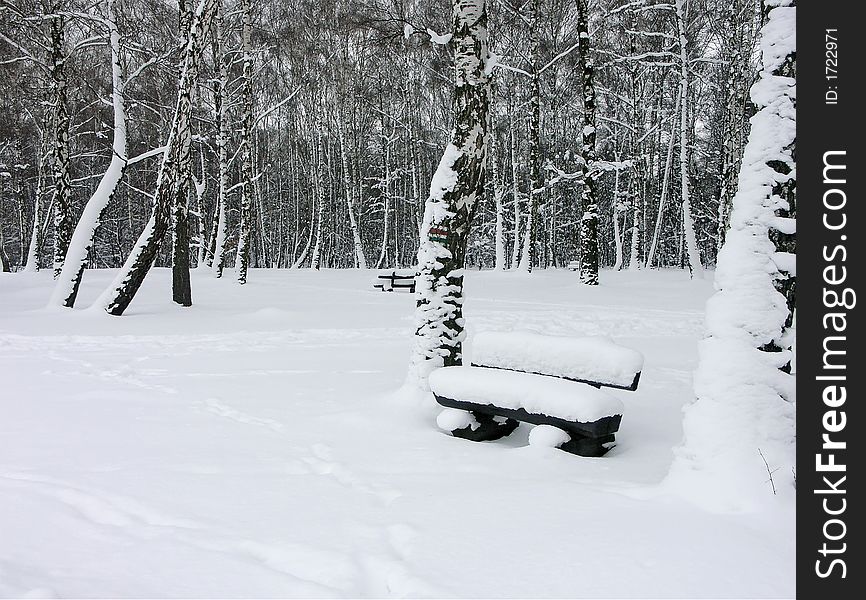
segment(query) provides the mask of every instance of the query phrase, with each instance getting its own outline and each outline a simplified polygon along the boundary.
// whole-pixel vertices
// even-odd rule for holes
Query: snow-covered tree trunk
[[[217,66],[217,76],[214,82],[214,101],[217,136],[216,138],[218,171],[217,178],[217,207],[215,213],[214,235],[212,235],[214,248],[212,262],[215,278],[221,278],[225,267],[225,253],[228,234],[227,206],[228,180],[228,143],[229,137],[228,104],[228,72],[227,59],[224,44],[224,0],[218,0],[217,9],[214,21],[214,37],[213,46],[214,62]]]
[[[583,105],[582,155],[584,162],[584,175],[582,197],[582,214],[580,228],[580,280],[584,285],[598,285],[599,258],[598,239],[598,229],[597,182],[600,172],[596,165],[596,104],[594,80],[594,66],[590,48],[588,7],[586,0],[577,0],[579,47],[581,66],[581,86]]]
[[[694,225],[691,213],[691,207],[689,176],[689,152],[688,135],[689,127],[688,112],[689,62],[687,52],[687,38],[686,33],[684,0],[675,0],[677,26],[678,30],[680,53],[680,94],[681,98],[680,109],[680,161],[681,201],[684,237],[692,277],[703,278],[703,269],[697,244]]]
[[[411,360],[410,378],[422,389],[428,389],[427,376],[437,367],[461,364],[464,333],[463,302],[463,285],[465,253],[472,218],[478,201],[484,192],[484,181],[488,150],[489,109],[489,74],[487,69],[489,57],[486,0],[454,0],[452,6],[452,39],[455,61],[455,84],[453,100],[455,123],[450,139],[431,182],[429,198],[426,202],[421,242],[418,252],[419,274],[417,278],[414,349]]]
[[[252,228],[253,173],[252,154],[253,132],[253,60],[251,42],[251,11],[250,0],[240,0],[240,7],[242,18],[242,53],[243,59],[242,70],[241,99],[243,114],[241,132],[240,154],[241,162],[241,205],[237,252],[238,284],[246,284],[250,257],[250,239]]]
[[[63,52],[65,33],[65,16],[56,13],[50,20],[51,54],[50,71],[52,79],[52,102],[54,110],[53,168],[54,190],[52,203],[54,211],[53,271],[55,280],[59,277],[65,260],[73,230],[73,222],[71,212],[71,196],[72,188],[70,178],[69,135],[70,117],[68,110],[68,82],[65,65],[66,57]]]
[[[113,129],[112,153],[109,165],[92,196],[88,201],[71,237],[66,256],[49,302],[50,306],[73,308],[95,234],[105,211],[116,191],[127,165],[127,158],[125,94],[125,83],[122,69],[120,35],[117,24],[117,0],[109,0],[107,17],[104,23],[108,26],[111,57],[112,87],[112,100],[114,124]]]
[[[113,281],[93,305],[103,307],[108,313],[117,316],[122,315],[133,299],[155,260],[160,244],[169,226],[171,199],[177,177],[177,150],[178,140],[183,138],[190,125],[191,101],[191,89],[203,41],[216,5],[216,0],[200,0],[188,33],[175,112],[158,173],[151,216],[125,263]]]
[[[190,265],[189,250],[189,216],[188,207],[189,195],[192,185],[191,158],[191,148],[192,132],[188,124],[178,131],[176,165],[177,174],[174,185],[172,204],[172,297],[174,302],[182,306],[192,306],[191,286],[189,269]],[[181,32],[188,31],[192,18],[192,0],[179,0],[179,23]],[[192,89],[187,90],[180,88],[179,94],[190,94],[190,105]],[[197,78],[197,69],[194,69],[191,79]]]
[[[790,336],[785,332],[793,317],[785,290],[794,273],[786,273],[792,257],[779,255],[780,235],[792,237],[794,222],[788,217],[794,209],[795,100],[795,9],[792,0],[765,0],[769,13],[761,32],[762,66],[759,80],[751,87],[751,98],[760,109],[753,118],[731,213],[731,226],[718,259],[715,282],[716,293],[707,304],[706,326],[708,335],[699,346],[699,363],[694,380],[697,400],[685,411],[683,447],[679,450],[668,481],[683,488],[683,492],[699,494],[704,504],[709,497],[724,508],[748,508],[774,499],[775,495],[793,496],[795,453],[795,378],[784,371],[791,359]],[[773,481],[772,489],[767,474],[769,470]]]
[[[356,266],[361,269],[367,269],[368,267],[361,237],[360,228],[355,215],[353,187],[351,181],[344,129],[344,122],[342,119],[338,126],[341,165],[349,224],[352,235]],[[413,184],[414,186],[416,173],[413,169]]]

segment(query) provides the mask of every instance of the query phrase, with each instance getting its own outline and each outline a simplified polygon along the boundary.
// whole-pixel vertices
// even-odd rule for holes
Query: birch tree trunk
[[[354,205],[354,193],[350,175],[348,158],[347,154],[344,130],[344,122],[341,118],[341,122],[338,126],[338,130],[340,149],[341,166],[343,178],[350,228],[352,234],[356,266],[361,269],[366,269],[368,268],[359,226],[356,219]],[[415,172],[413,170],[413,182]]]
[[[314,190],[315,196],[315,200],[319,217],[316,223],[315,236],[315,244],[313,250],[310,268],[317,270],[320,268],[321,256],[323,220],[325,200],[324,171],[324,151],[321,116],[317,114],[315,129],[316,127],[316,148]]]
[[[383,200],[383,229],[380,253],[377,263],[377,269],[383,268],[386,261],[389,236],[390,221],[389,217],[390,209],[390,176],[389,165],[390,161],[389,152],[389,140],[386,133],[385,118],[383,113],[382,120],[382,144],[383,176],[380,186],[380,190]]]
[[[217,75],[214,85],[215,116],[217,135],[216,139],[218,167],[217,207],[215,213],[213,262],[214,276],[221,279],[225,266],[225,255],[228,223],[227,218],[228,158],[227,148],[229,137],[228,106],[228,74],[227,59],[224,44],[224,0],[218,0],[214,26],[214,38],[213,47],[214,61],[217,66]]]
[[[182,306],[192,306],[190,274],[188,198],[192,183],[191,170],[191,128],[188,126],[179,131],[177,142],[177,160],[176,164],[177,174],[172,202],[172,297],[174,302]],[[192,19],[192,0],[179,0],[179,20],[181,33],[188,30]],[[197,69],[195,69],[191,79],[197,78]]]
[[[513,213],[513,242],[511,262],[510,265],[512,270],[518,269],[521,248],[520,237],[520,230],[521,214],[520,210],[519,175],[519,169],[516,127],[513,111],[510,102],[509,104],[510,153]]]
[[[580,281],[586,285],[598,285],[599,258],[598,241],[598,229],[597,182],[600,172],[596,164],[596,103],[594,81],[594,66],[591,54],[588,24],[589,15],[586,0],[577,0],[579,47],[581,66],[583,110],[582,153],[584,164],[584,183],[582,193],[582,205],[583,211],[580,227]]]
[[[42,151],[41,144],[39,149],[40,155],[38,168],[36,189],[34,195],[34,207],[33,226],[29,243],[26,263],[25,268],[25,272],[38,272],[40,269],[40,253],[43,239],[41,229],[43,185],[44,185],[46,156]]]
[[[242,106],[243,114],[241,134],[241,206],[237,253],[238,283],[242,285],[246,283],[250,256],[250,237],[252,225],[253,168],[252,161],[253,125],[253,86],[252,79],[253,59],[251,45],[251,13],[250,0],[241,0],[240,5],[242,16],[242,51],[243,55],[242,78]]]
[[[494,270],[499,271],[504,271],[506,267],[504,232],[504,222],[503,191],[501,187],[499,176],[499,164],[496,152],[497,148],[495,131],[492,131],[490,136],[489,149],[489,159],[491,162],[491,184],[495,205],[495,222],[494,237],[495,255]]]
[[[54,113],[54,130],[53,167],[54,191],[52,203],[54,210],[54,225],[53,270],[55,280],[59,277],[66,257],[73,229],[71,210],[71,189],[69,155],[69,132],[70,118],[68,110],[68,83],[65,66],[66,57],[63,51],[65,32],[65,16],[56,13],[50,20],[51,54],[50,72],[52,79],[52,86]],[[54,6],[51,12],[60,13],[60,6]]]
[[[531,6],[530,27],[530,40],[532,59],[530,110],[530,127],[529,150],[530,183],[525,230],[525,238],[519,268],[527,272],[531,272],[536,259],[535,243],[537,238],[538,202],[538,197],[543,190],[540,157],[541,120],[540,111],[541,97],[540,80],[540,26],[539,19],[540,15],[539,0],[530,0]]]
[[[122,73],[120,35],[117,25],[117,0],[108,0],[108,14],[105,22],[108,28],[111,57],[112,87],[112,99],[114,123],[111,160],[96,189],[88,201],[71,238],[66,257],[49,302],[50,306],[73,308],[95,235],[106,209],[113,198],[127,165],[127,156],[125,95],[125,82]]]
[[[615,262],[613,266],[614,271],[622,270],[624,257],[623,254],[623,244],[622,233],[620,225],[620,214],[622,211],[622,204],[620,198],[619,186],[620,176],[619,157],[615,155],[615,160],[617,164],[614,170],[614,178],[615,176],[612,210],[612,216],[614,228],[615,254]]]
[[[429,389],[427,377],[436,367],[461,364],[464,334],[463,301],[463,282],[466,244],[477,203],[483,192],[488,149],[489,107],[489,77],[486,69],[489,57],[486,0],[454,0],[452,7],[452,44],[454,49],[455,81],[453,108],[455,123],[449,142],[431,182],[430,193],[425,208],[422,236],[418,253],[419,274],[417,280],[414,348],[411,359],[410,378],[423,390]]]
[[[677,25],[679,37],[680,55],[680,94],[681,98],[680,109],[680,163],[681,195],[683,230],[690,269],[692,276],[699,279],[703,278],[703,270],[697,245],[694,225],[690,209],[689,156],[688,131],[689,127],[688,112],[689,62],[687,52],[687,41],[684,9],[684,0],[675,0]]]
[[[204,197],[206,192],[207,182],[207,173],[205,165],[204,155],[203,150],[200,155],[202,177],[199,179],[193,175],[192,181],[196,199],[197,224],[198,232],[196,268],[202,268],[206,264],[208,250],[207,231],[204,216]]]

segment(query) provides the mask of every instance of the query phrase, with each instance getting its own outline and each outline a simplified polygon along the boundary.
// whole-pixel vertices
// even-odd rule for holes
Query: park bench
[[[375,280],[373,286],[381,291],[392,291],[400,289],[406,289],[411,293],[415,293],[415,278],[417,274],[414,269],[391,269],[380,271],[377,275]]]
[[[568,262],[566,266],[567,269],[573,271],[580,271],[580,261],[576,260],[575,260]]]
[[[542,335],[528,332],[483,332],[473,339],[471,366],[444,367],[431,372],[429,379],[430,387],[438,403],[447,409],[437,419],[438,425],[454,436],[474,441],[496,440],[512,433],[521,422],[555,427],[565,432],[555,447],[582,456],[602,456],[613,446],[623,413],[623,402],[600,388],[604,387],[632,391],[637,390],[644,357],[635,350],[621,346],[605,338],[575,338]]]

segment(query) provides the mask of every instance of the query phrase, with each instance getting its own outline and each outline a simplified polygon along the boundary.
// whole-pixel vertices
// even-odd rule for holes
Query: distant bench
[[[476,335],[473,341],[471,366],[444,367],[430,373],[429,383],[438,403],[452,411],[444,410],[437,422],[454,436],[474,441],[496,440],[512,433],[521,421],[539,425],[549,425],[562,430],[568,435],[556,447],[581,456],[602,456],[613,446],[623,413],[623,402],[599,388],[605,387],[633,391],[637,389],[644,357],[635,350],[621,346],[605,338],[572,338],[523,332],[505,333],[487,332]]]
[[[415,293],[415,283],[416,271],[413,269],[392,269],[379,272],[372,286],[383,291],[393,291],[397,289],[406,289],[411,293]]]

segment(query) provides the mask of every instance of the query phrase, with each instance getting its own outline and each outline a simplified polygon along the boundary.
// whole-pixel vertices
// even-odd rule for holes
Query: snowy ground
[[[0,596],[67,597],[352,597],[356,596],[565,597],[792,597],[794,593],[793,508],[748,515],[711,513],[659,489],[681,436],[681,408],[690,398],[690,380],[709,282],[690,282],[682,272],[603,273],[599,289],[582,288],[568,270],[521,274],[468,273],[466,311],[469,331],[527,329],[547,333],[610,336],[645,353],[646,364],[637,393],[613,392],[627,405],[617,445],[605,458],[591,459],[527,445],[528,427],[497,443],[473,443],[447,436],[435,428],[435,410],[396,392],[405,376],[411,331],[412,296],[371,291],[370,274],[356,271],[252,271],[247,287],[194,272],[194,308],[183,309],[170,304],[170,271],[153,271],[125,317],[43,309],[51,290],[51,273],[0,275]],[[87,272],[79,301],[85,307],[108,282],[112,272]]]

